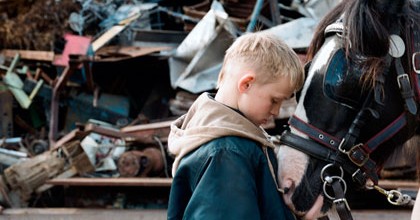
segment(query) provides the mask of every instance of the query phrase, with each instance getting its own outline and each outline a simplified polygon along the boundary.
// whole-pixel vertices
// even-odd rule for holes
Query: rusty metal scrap
[[[23,144],[22,143],[22,138],[18,137],[16,138],[6,138],[0,139],[0,164],[3,165],[10,166],[23,160],[28,159],[29,155],[24,148]]]
[[[67,134],[60,139],[53,145],[51,147],[52,149],[57,148],[66,143],[75,140],[81,140],[91,133],[95,133],[109,137],[118,138],[128,142],[133,142],[145,144],[156,144],[156,139],[154,138],[159,138],[162,142],[166,142],[166,139],[169,134],[170,129],[170,125],[172,122],[172,120],[138,125],[127,126],[123,128],[119,129],[114,127],[104,126],[98,123],[97,124],[94,120],[85,124],[79,124],[77,128]]]
[[[141,177],[145,177],[162,176],[164,167],[164,159],[160,150],[156,148],[152,147],[148,147],[143,150],[134,150],[128,151],[122,154],[118,160],[118,170],[121,177],[134,177],[138,176]]]
[[[89,158],[91,164],[95,166],[95,172],[118,170],[119,176],[126,177],[145,177],[169,175],[167,173],[166,149],[164,145],[169,132],[169,126],[172,121],[168,121],[152,123],[142,125],[130,126],[120,129],[102,124],[98,121],[92,120],[93,121],[77,128],[56,142],[55,148],[68,142],[80,140],[82,147]],[[114,165],[114,160],[119,162]],[[111,171],[110,175],[115,176]],[[92,173],[87,176],[95,175]],[[138,150],[139,147],[144,150]]]
[[[13,113],[13,97],[11,93],[7,90],[6,91],[6,87],[4,84],[0,83],[0,107],[1,105],[0,114],[0,137],[12,137],[13,135],[13,117],[12,119]]]

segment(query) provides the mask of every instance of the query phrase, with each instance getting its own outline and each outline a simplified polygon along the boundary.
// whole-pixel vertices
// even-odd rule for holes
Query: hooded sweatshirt
[[[293,215],[285,205],[278,191],[274,175],[276,164],[275,156],[273,151],[274,145],[268,140],[268,136],[263,129],[255,125],[238,112],[216,101],[207,93],[203,93],[193,104],[187,113],[172,123],[168,142],[168,149],[175,157],[172,172],[173,176],[168,207],[168,220],[179,219],[204,219],[208,220],[229,219],[265,219],[269,220],[276,219],[295,219]]]
[[[274,148],[274,145],[270,142],[267,134],[262,128],[258,127],[246,118],[233,109],[214,100],[209,93],[204,93],[197,98],[187,113],[176,120],[171,125],[171,131],[168,138],[168,149],[175,157],[172,169],[172,175],[174,176],[180,161],[185,155],[199,147],[203,144],[217,138],[225,136],[235,136],[247,138],[259,142],[263,146]]]

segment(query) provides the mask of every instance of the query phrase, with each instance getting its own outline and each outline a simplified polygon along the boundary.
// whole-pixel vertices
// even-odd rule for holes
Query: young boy
[[[283,100],[290,98],[294,92],[302,86],[304,79],[303,69],[297,55],[283,42],[276,37],[266,32],[246,33],[237,39],[226,52],[222,69],[219,76],[218,85],[218,90],[215,96],[208,93],[204,93],[198,97],[187,113],[172,123],[168,143],[169,151],[176,156],[173,165],[172,173],[174,177],[171,189],[168,210],[168,219],[236,219],[295,219],[284,203],[278,191],[274,175],[277,165],[271,163],[276,161],[273,151],[274,145],[269,141],[268,136],[259,126],[267,122],[270,117],[277,116]]]

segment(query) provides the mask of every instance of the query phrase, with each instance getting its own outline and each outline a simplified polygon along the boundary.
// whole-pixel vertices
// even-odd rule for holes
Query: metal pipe
[[[253,32],[255,28],[258,18],[260,15],[264,1],[265,0],[257,0],[254,7],[251,17],[250,21],[247,27],[246,32]]]

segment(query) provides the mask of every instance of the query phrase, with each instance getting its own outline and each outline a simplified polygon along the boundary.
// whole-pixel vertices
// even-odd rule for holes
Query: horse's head
[[[343,196],[347,188],[364,187],[367,182],[377,183],[378,179],[377,173],[386,158],[392,153],[396,146],[400,145],[413,135],[417,122],[417,95],[418,88],[408,81],[410,76],[401,74],[415,72],[410,60],[413,53],[410,43],[404,43],[411,27],[410,17],[415,15],[413,6],[409,1],[361,0],[350,0],[341,2],[320,24],[308,54],[310,61],[307,66],[307,77],[299,98],[296,110],[289,122],[290,131],[286,131],[282,136],[278,156],[279,165],[278,176],[281,186],[285,190],[284,197],[286,204],[297,214],[310,219],[327,212],[333,204],[337,206],[348,205]],[[406,95],[403,91],[415,91]]]

